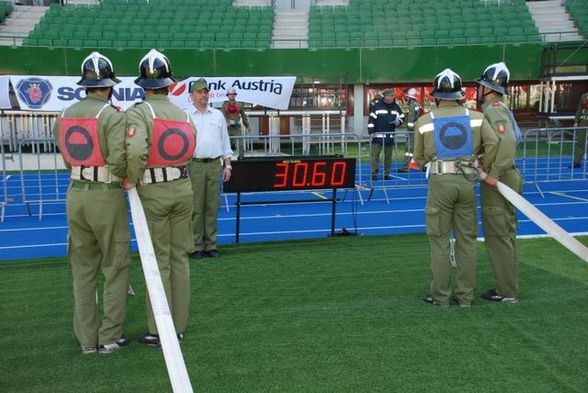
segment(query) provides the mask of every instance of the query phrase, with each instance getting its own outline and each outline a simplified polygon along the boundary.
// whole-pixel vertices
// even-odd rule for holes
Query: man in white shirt
[[[194,197],[194,206],[192,218],[194,241],[193,250],[190,254],[190,258],[199,259],[206,255],[213,258],[219,257],[216,244],[217,232],[217,216],[220,205],[220,163],[223,162],[222,177],[223,182],[227,182],[231,176],[231,161],[232,153],[226,122],[222,112],[208,105],[209,91],[207,82],[203,77],[191,84],[189,91],[193,107],[186,110],[196,126],[197,131],[198,143],[191,162],[188,166]]]

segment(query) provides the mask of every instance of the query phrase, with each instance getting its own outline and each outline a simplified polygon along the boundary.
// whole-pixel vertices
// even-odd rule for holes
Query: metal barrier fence
[[[582,127],[570,128],[563,127],[559,128],[540,128],[527,130],[524,134],[522,143],[522,162],[518,165],[526,183],[533,183],[541,193],[539,184],[544,182],[588,180],[588,169],[586,155],[588,145],[587,134],[588,127]],[[578,156],[577,160],[579,165],[574,166],[574,156]]]
[[[407,150],[406,143],[411,135],[409,131],[400,130],[393,133],[394,143],[384,148],[393,149],[389,178],[383,179],[384,167],[383,159],[379,160],[378,179],[372,179],[370,164],[371,140],[366,140],[353,133],[336,133],[312,130],[308,126],[308,120],[303,120],[304,132],[297,134],[281,135],[275,132],[270,135],[247,135],[231,138],[245,146],[242,156],[282,155],[286,157],[293,155],[303,156],[339,154],[348,157],[355,157],[357,161],[357,180],[355,189],[363,205],[365,199],[361,192],[368,192],[368,202],[375,191],[382,191],[387,203],[391,202],[387,190],[401,188],[426,186],[427,180],[420,170],[400,171]],[[50,114],[11,120],[15,124],[21,124],[33,127],[18,135],[33,135],[38,136],[20,139],[13,150],[14,139],[6,138],[5,125],[0,123],[2,179],[0,183],[0,222],[4,220],[6,205],[21,201],[31,215],[31,204],[39,205],[38,216],[42,220],[44,203],[63,202],[68,184],[67,175],[52,138],[40,136],[51,133],[52,119]],[[527,130],[519,147],[519,156],[517,164],[524,176],[525,182],[534,184],[538,189],[542,182],[588,180],[588,170],[585,156],[579,168],[570,167],[577,148],[574,142],[580,138],[585,151],[587,147],[586,133],[587,127],[579,128],[544,128]],[[225,201],[228,210],[228,202],[225,194]]]

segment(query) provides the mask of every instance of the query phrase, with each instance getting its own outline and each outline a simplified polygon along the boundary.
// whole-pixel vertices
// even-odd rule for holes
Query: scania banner
[[[11,107],[9,96],[9,77],[7,76],[0,76],[0,109],[10,109]]]
[[[77,77],[41,76],[26,76],[18,75],[9,77],[21,110],[50,111],[58,112],[78,101],[85,98],[85,88],[76,84],[81,79]],[[121,77],[121,83],[114,86],[112,100],[113,104],[126,109],[134,103],[142,100],[144,96],[143,89],[133,83],[135,77]]]
[[[85,97],[85,88],[76,84],[80,78],[76,77],[13,75],[9,77],[21,110],[48,111],[58,112]],[[295,77],[249,77],[245,78],[229,77],[221,78],[207,78],[210,92],[209,102],[221,102],[226,100],[226,91],[233,86],[237,91],[239,101],[256,104],[275,109],[287,110],[295,81]],[[135,77],[118,77],[122,82],[113,87],[112,103],[126,109],[136,102],[140,101],[145,97],[142,89],[134,83]],[[192,77],[169,86],[171,101],[183,108],[188,108],[191,104],[189,97],[189,84],[199,78]],[[0,89],[0,104],[6,100],[10,109],[8,89],[4,91]]]

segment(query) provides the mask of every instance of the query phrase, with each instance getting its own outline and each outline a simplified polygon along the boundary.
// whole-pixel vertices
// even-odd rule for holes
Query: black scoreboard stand
[[[317,202],[316,199],[299,199],[291,200],[242,202],[241,197],[241,192],[263,192],[320,189],[332,189],[332,197],[318,201],[332,202],[331,236],[335,235],[336,192],[338,188],[355,188],[355,171],[356,163],[355,158],[344,158],[340,156],[333,156],[273,157],[247,157],[232,162],[232,172],[230,180],[224,184],[224,193],[236,193],[236,243],[239,243],[240,225],[240,209],[242,205],[289,203],[300,203]]]

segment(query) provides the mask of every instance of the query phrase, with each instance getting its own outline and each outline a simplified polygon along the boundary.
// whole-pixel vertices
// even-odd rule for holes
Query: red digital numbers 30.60
[[[295,188],[303,189],[306,188],[318,188],[322,187],[329,188],[334,188],[342,186],[345,182],[345,177],[347,170],[347,161],[301,161],[299,162],[278,162],[274,165],[276,166],[274,189]]]

